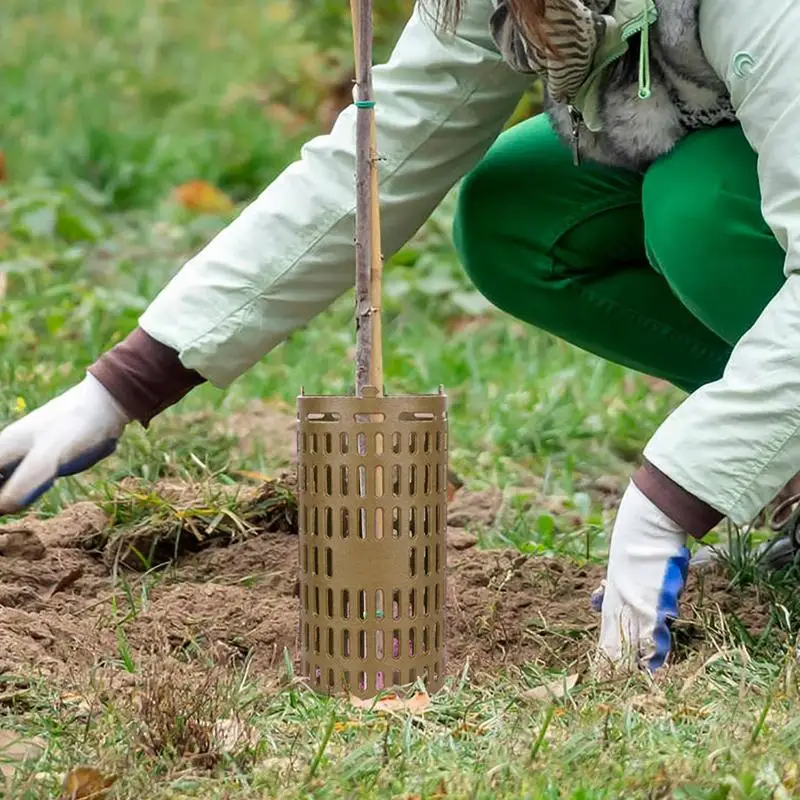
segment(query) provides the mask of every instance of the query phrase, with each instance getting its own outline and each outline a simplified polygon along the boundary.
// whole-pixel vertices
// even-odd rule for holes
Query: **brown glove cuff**
[[[642,493],[669,518],[686,532],[700,540],[723,519],[723,514],[683,488],[645,459],[643,464],[632,477],[633,482]]]
[[[102,384],[130,417],[146,427],[155,416],[184,397],[191,389],[206,381],[200,374],[183,366],[176,351],[154,339],[138,327],[123,341],[104,354],[89,368],[89,372]]]

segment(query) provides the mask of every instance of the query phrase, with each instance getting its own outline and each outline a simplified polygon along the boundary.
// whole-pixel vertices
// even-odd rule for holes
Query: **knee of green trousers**
[[[501,308],[505,307],[504,288],[508,281],[501,271],[511,265],[499,258],[506,246],[503,226],[498,224],[498,218],[513,215],[511,206],[519,206],[519,198],[512,197],[516,180],[509,180],[509,176],[520,176],[526,171],[519,154],[507,141],[516,137],[518,132],[513,129],[502,134],[485,156],[462,180],[458,192],[456,211],[453,224],[453,241],[463,267],[476,289],[495,305]],[[536,224],[536,209],[526,203],[526,213],[530,214],[531,223],[524,232],[518,231],[520,237],[524,236],[527,252],[526,264],[527,280],[538,284],[550,270],[550,262],[544,229]],[[527,173],[527,180],[540,183],[540,175]],[[533,292],[529,299],[534,304],[539,295]],[[530,196],[533,201],[536,196],[532,190]]]
[[[690,134],[668,155],[651,166],[644,178],[642,200],[645,223],[645,244],[649,261],[666,279],[676,296],[699,320],[726,342],[733,346],[752,325],[783,283],[784,252],[762,218],[756,156],[738,126],[727,126]]]
[[[570,294],[560,290],[577,275],[604,269],[602,265],[633,262],[644,263],[641,212],[641,179],[635,174],[585,163],[580,171],[574,169],[569,151],[558,138],[543,114],[503,133],[480,162],[461,182],[453,228],[454,243],[464,269],[477,289],[495,305],[539,327],[550,328],[552,321],[561,319],[562,307],[574,301]],[[611,209],[622,213],[613,224],[604,222],[604,215]],[[619,236],[614,225],[620,222],[630,236]]]

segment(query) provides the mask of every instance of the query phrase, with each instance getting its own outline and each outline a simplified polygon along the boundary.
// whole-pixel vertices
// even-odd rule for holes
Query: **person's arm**
[[[145,333],[175,351],[175,364],[195,371],[219,387],[225,387],[289,335],[328,306],[354,283],[354,109],[352,105],[340,115],[331,133],[311,140],[302,150],[301,158],[287,168],[237,219],[183,267],[142,316],[139,324]],[[499,55],[490,34],[491,0],[472,0],[455,35],[435,34],[426,12],[416,8],[387,64],[374,68],[378,152],[380,156],[380,199],[384,256],[390,256],[417,231],[451,187],[478,161],[502,128],[531,79],[512,72]],[[106,355],[93,371],[123,405],[136,377],[129,368],[135,356],[129,344],[124,347],[126,366],[115,372],[115,352]],[[174,379],[174,369],[159,375],[142,360],[148,383]],[[151,402],[162,405],[150,390]],[[147,409],[131,409],[138,416]],[[175,383],[165,388],[174,393]]]
[[[301,154],[243,213],[182,268],[144,313],[137,328],[127,339],[100,358],[82,383],[0,432],[0,514],[18,510],[40,495],[56,476],[84,470],[112,451],[121,432],[132,418],[144,424],[204,380],[224,388],[299,327],[307,323],[354,283],[354,107],[342,112],[331,133],[308,142]],[[387,64],[374,68],[378,151],[380,155],[382,237],[385,256],[401,247],[419,228],[448,191],[476,163],[500,131],[531,79],[513,72],[502,59],[492,41],[489,28],[492,0],[468,0],[463,20],[454,35],[436,35],[426,14],[416,8]]]

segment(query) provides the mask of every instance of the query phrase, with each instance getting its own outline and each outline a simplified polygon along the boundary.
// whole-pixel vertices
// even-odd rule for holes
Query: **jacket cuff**
[[[697,497],[686,490],[649,462],[645,460],[643,464],[632,476],[632,481],[643,494],[670,519],[683,530],[697,539],[701,539],[723,519],[724,515]]]
[[[206,381],[200,374],[183,366],[176,351],[156,340],[140,328],[136,328],[127,338],[100,357],[87,371],[100,382],[131,418],[138,421],[146,428],[152,419],[168,407],[178,402],[193,388]]]

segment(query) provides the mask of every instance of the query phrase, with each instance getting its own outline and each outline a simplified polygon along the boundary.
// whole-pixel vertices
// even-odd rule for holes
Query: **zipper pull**
[[[580,143],[579,136],[582,117],[581,113],[575,107],[570,105],[568,108],[570,117],[572,124],[571,133],[572,147],[573,163],[575,167],[579,167],[581,162],[580,153]]]

